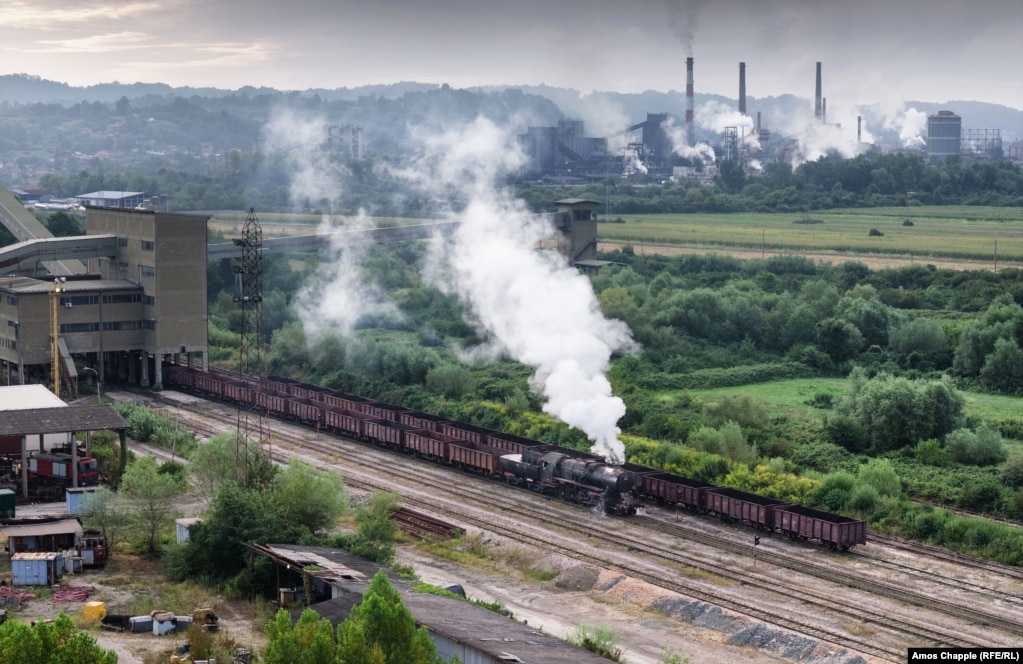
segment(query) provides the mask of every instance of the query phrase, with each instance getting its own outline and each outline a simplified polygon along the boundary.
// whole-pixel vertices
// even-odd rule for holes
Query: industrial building
[[[86,236],[30,240],[0,249],[0,267],[8,276],[0,277],[0,360],[11,383],[45,382],[52,368],[56,348],[61,358],[62,372],[72,384],[77,380],[76,366],[84,366],[101,384],[109,377],[147,387],[162,388],[161,366],[164,356],[173,355],[178,362],[208,366],[206,282],[207,246],[206,215],[104,207],[87,209]],[[50,262],[71,258],[85,259],[83,271],[63,277],[40,273],[46,259]]]
[[[928,157],[931,162],[942,161],[953,155],[959,155],[961,150],[962,120],[960,116],[951,111],[944,110],[927,117],[927,147]]]

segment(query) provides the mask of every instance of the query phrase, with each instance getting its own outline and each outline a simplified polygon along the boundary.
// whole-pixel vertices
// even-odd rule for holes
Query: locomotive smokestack
[[[746,74],[745,70],[746,66],[746,62],[739,62],[739,87],[738,110],[742,115],[746,115]]]
[[[822,87],[821,62],[816,62],[816,75],[815,98],[815,118],[819,123],[822,118]]]
[[[687,82],[686,87],[686,113],[685,118],[687,143],[691,148],[695,143],[694,110],[694,93],[693,70],[693,56],[686,59]]]

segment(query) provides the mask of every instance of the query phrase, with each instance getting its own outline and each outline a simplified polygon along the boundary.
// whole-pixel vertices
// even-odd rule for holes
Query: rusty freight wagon
[[[446,421],[445,418],[420,411],[405,410],[400,413],[399,421],[417,429],[422,429],[432,431],[439,431],[439,423]]]
[[[370,402],[370,400],[365,398],[339,391],[333,390],[321,393],[321,400],[329,407],[346,411],[363,412],[362,405]]]
[[[775,529],[794,539],[798,538],[819,541],[834,549],[846,550],[857,544],[866,544],[866,521],[835,514],[799,505],[777,506],[774,511],[774,519]]]
[[[706,490],[706,512],[726,520],[732,520],[754,525],[759,529],[770,530],[774,528],[774,508],[790,505],[787,502],[731,488],[719,487]]]
[[[419,457],[446,461],[448,457],[448,444],[458,439],[432,431],[420,429],[412,429],[405,432],[405,446],[408,451]]]
[[[372,442],[399,450],[404,451],[405,447],[404,433],[413,428],[395,421],[374,418],[364,421],[363,436]]]
[[[660,504],[666,504],[690,510],[701,512],[706,510],[706,495],[708,490],[718,488],[714,484],[669,473],[661,472],[640,473],[643,478],[640,487],[640,492],[642,496],[653,500]]]
[[[457,467],[472,472],[477,472],[488,477],[498,476],[500,472],[500,457],[509,452],[484,445],[476,444],[469,441],[455,441],[448,444],[448,462]]]
[[[354,411],[329,407],[324,407],[324,421],[325,425],[329,430],[342,435],[346,435],[360,438],[365,437],[364,425],[367,420],[373,419],[361,412]]]

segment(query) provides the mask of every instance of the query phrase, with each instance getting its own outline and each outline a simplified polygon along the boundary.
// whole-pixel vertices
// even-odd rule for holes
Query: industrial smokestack
[[[862,125],[862,116],[857,116],[857,143],[862,143],[861,135]]]
[[[822,118],[822,87],[821,62],[816,62],[816,75],[815,98],[815,118],[819,123]]]
[[[827,115],[826,102],[826,98],[822,98],[821,103],[821,121],[823,124],[827,124]]]
[[[746,62],[739,62],[739,87],[738,110],[742,115],[746,115],[746,79],[745,74]]]
[[[756,129],[758,133],[758,135],[761,130],[761,111],[757,111],[756,122]]]
[[[686,60],[687,83],[686,86],[686,113],[685,118],[687,143],[691,148],[695,143],[694,110],[694,93],[693,70],[693,58],[689,56]]]

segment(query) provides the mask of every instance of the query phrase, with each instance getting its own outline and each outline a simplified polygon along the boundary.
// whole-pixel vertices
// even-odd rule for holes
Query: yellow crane
[[[57,277],[51,285],[49,293],[50,297],[50,312],[52,351],[52,381],[54,394],[59,398],[61,393],[60,380],[60,364],[58,311],[59,296],[64,290],[63,285],[66,280],[64,277]]]

